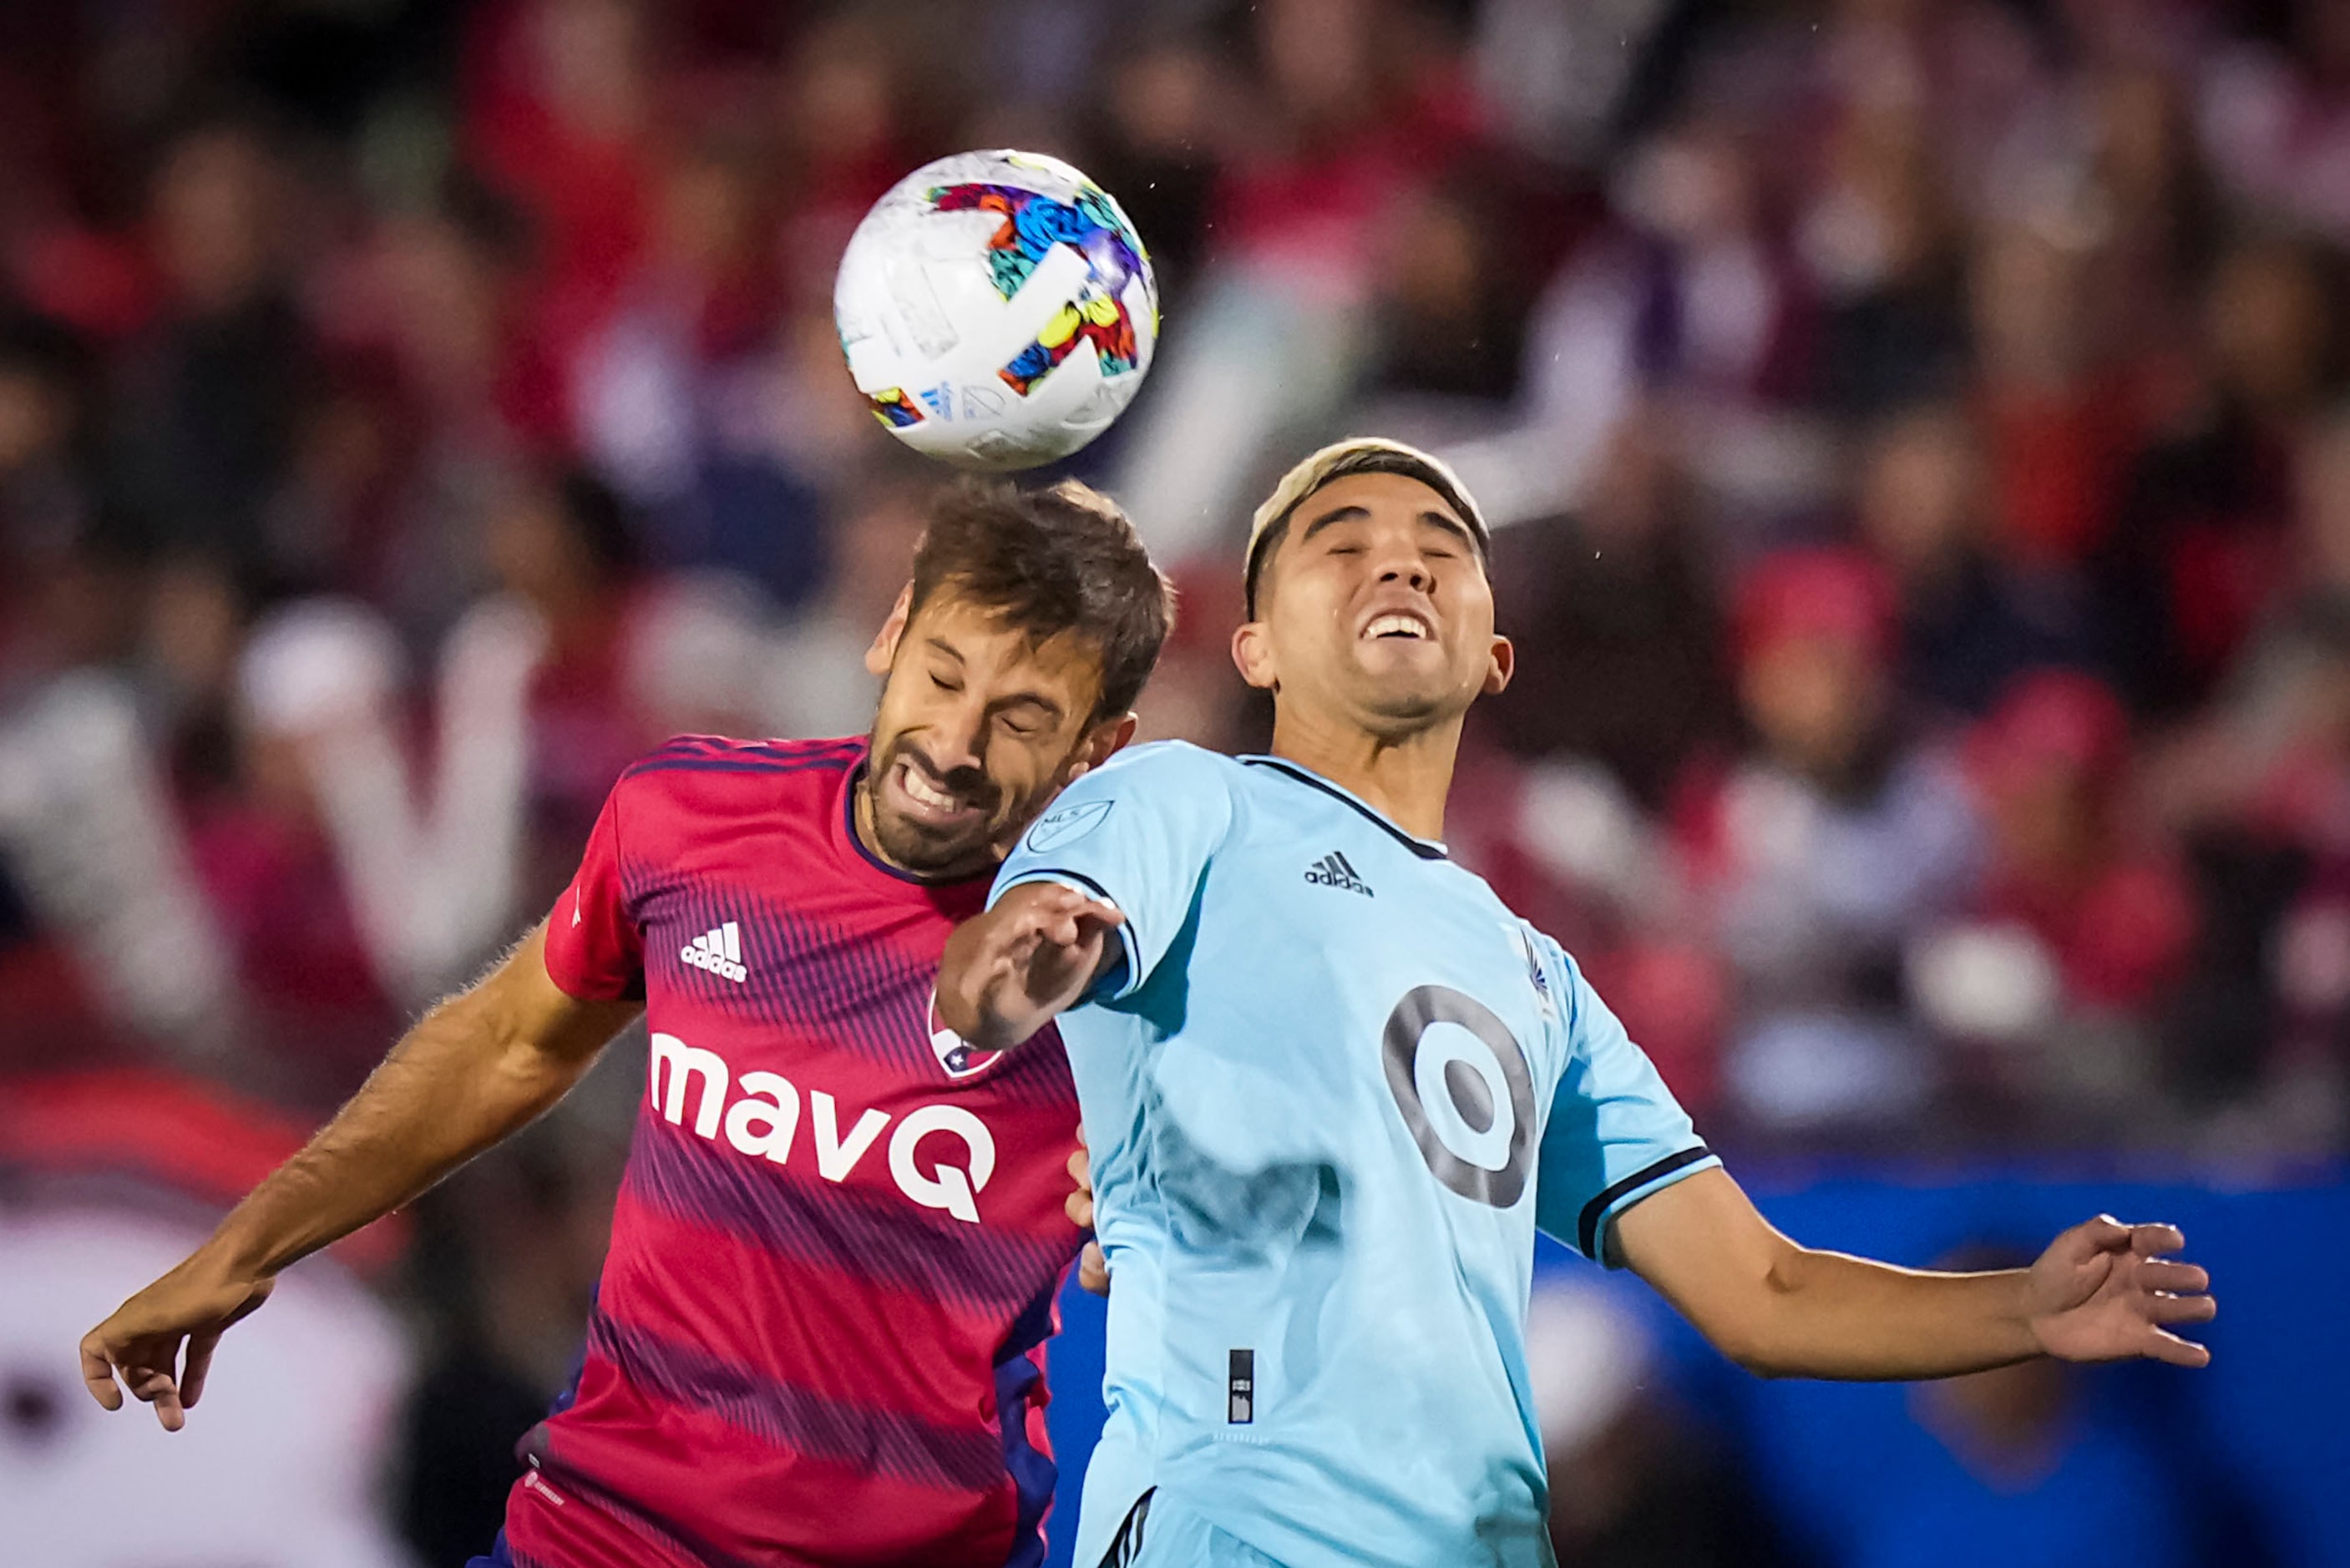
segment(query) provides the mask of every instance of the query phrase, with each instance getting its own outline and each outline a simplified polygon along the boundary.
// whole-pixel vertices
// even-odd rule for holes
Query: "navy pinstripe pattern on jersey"
[[[995,1436],[983,1429],[944,1430],[906,1415],[841,1402],[728,1362],[705,1351],[619,1324],[598,1309],[589,1319],[588,1342],[592,1349],[623,1370],[633,1384],[683,1407],[701,1410],[768,1442],[813,1458],[938,1485],[975,1488],[985,1486],[1003,1472],[1003,1459]]]
[[[829,1183],[815,1172],[813,1154],[800,1152],[795,1168],[744,1159],[712,1159],[691,1133],[648,1111],[640,1116],[624,1182],[629,1196],[674,1217],[774,1250],[785,1257],[866,1280],[935,1293],[968,1310],[1016,1313],[1057,1279],[1075,1251],[1004,1231],[970,1225],[901,1200]]]

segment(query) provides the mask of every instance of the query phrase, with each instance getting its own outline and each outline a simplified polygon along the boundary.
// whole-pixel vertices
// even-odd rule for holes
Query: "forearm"
[[[1620,1256],[1724,1354],[1757,1375],[1847,1380],[1910,1380],[1951,1376],[2024,1360],[2043,1350],[2031,1319],[2024,1272],[1966,1274],[1919,1272],[1800,1246],[1769,1225],[1726,1171],[1704,1170],[1636,1204],[1617,1220],[1613,1235]]]
[[[437,1004],[397,1045],[358,1093],[306,1147],[261,1183],[221,1224],[204,1250],[230,1272],[257,1277],[269,1275],[408,1202],[471,1158],[545,1112],[574,1085],[593,1058],[593,1053],[559,1053],[504,1029],[470,995]]]
[[[1913,1271],[1837,1253],[1790,1246],[1771,1265],[1747,1321],[1727,1328],[1717,1343],[1742,1365],[1762,1376],[1847,1380],[1918,1380],[1979,1371],[2027,1359],[2042,1351],[2027,1314],[2026,1275],[2022,1271],[1963,1274]]]

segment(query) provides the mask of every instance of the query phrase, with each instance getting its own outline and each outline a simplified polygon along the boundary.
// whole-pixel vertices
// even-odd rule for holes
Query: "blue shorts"
[[[503,1531],[498,1535],[489,1554],[473,1557],[467,1561],[466,1568],[514,1568],[514,1561],[510,1554]]]

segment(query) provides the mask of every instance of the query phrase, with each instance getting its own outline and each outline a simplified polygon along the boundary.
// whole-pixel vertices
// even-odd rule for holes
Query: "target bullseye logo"
[[[1385,1073],[1399,1110],[1432,1174],[1454,1193],[1499,1209],[1508,1209],[1523,1196],[1532,1168],[1535,1124],[1534,1088],[1525,1054],[1503,1021],[1483,1003],[1449,987],[1421,986],[1406,994],[1391,1012],[1382,1037]]]

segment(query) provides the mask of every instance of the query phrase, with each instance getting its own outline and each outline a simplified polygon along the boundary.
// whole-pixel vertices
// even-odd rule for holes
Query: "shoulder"
[[[1128,747],[1071,784],[1024,836],[1021,848],[1025,855],[1057,854],[1107,826],[1096,847],[1140,842],[1176,843],[1201,849],[1222,840],[1236,815],[1232,805],[1241,770],[1230,758],[1182,742],[1160,742]]]
[[[863,760],[866,743],[860,739],[799,741],[755,741],[700,734],[677,736],[629,764],[613,788],[614,800],[625,805],[738,799],[748,794],[772,805],[778,788],[829,797],[831,784]]]
[[[1246,770],[1232,758],[1182,741],[1163,741],[1126,747],[1093,773],[1093,777],[1106,782],[1102,786],[1180,793],[1207,790],[1224,794],[1232,794],[1244,778]]]
[[[1187,816],[1230,815],[1232,801],[1244,787],[1246,770],[1229,757],[1183,742],[1153,742],[1125,749],[1072,785],[1063,799],[1075,803],[1131,799],[1146,804],[1152,813],[1179,813]]]

